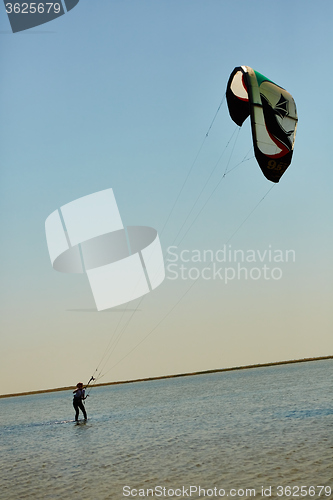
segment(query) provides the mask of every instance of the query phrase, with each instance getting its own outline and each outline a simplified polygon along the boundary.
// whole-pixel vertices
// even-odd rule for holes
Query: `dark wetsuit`
[[[85,390],[83,389],[77,389],[75,393],[74,392],[73,405],[76,412],[75,417],[75,421],[78,421],[79,413],[79,408],[82,412],[85,420],[86,418],[87,420],[87,416],[85,408],[82,401],[85,395]]]

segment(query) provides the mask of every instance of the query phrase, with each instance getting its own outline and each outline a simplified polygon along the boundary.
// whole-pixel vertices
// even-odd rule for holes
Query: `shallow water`
[[[333,488],[333,360],[303,363],[95,388],[87,401],[88,421],[77,424],[71,420],[74,416],[71,391],[0,399],[0,498],[4,500],[31,499],[92,500],[134,498],[123,494],[136,488],[139,499],[157,486],[167,489],[154,489],[154,498],[204,498],[204,491],[195,491],[195,487],[205,489],[206,498],[220,498],[223,493],[233,498],[263,498],[262,489],[272,487],[270,498],[333,498],[328,487]],[[290,487],[294,497],[277,486]],[[255,489],[255,495],[245,489]]]

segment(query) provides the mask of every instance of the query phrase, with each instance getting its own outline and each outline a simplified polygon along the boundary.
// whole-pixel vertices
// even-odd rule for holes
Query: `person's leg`
[[[84,419],[87,419],[87,416],[85,408],[83,403],[82,402],[81,400],[79,403],[79,406],[84,416]]]
[[[75,400],[75,398],[73,402],[73,406],[74,408],[76,413],[75,414],[75,421],[78,421],[79,411],[78,401],[77,403]]]

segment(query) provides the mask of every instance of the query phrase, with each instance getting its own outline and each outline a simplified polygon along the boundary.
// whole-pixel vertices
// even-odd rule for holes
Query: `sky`
[[[68,386],[87,381],[93,373],[100,374],[100,383],[328,355],[332,355],[332,161],[331,152],[332,4],[326,1],[202,0],[81,0],[75,8],[58,19],[38,27],[13,34],[2,3],[0,7],[1,191],[0,201],[1,247],[1,394]],[[109,188],[113,190],[124,225],[150,226],[158,230],[165,258],[166,280],[142,300],[97,313],[86,275],[56,273],[51,264],[45,239],[45,220],[55,209],[78,198]],[[238,65],[249,65],[289,91],[295,99],[299,118],[292,164],[276,186],[263,176],[254,157],[249,119],[240,129],[231,121],[223,98],[230,73]],[[248,270],[237,278],[238,262],[216,262],[223,250],[255,255],[257,260],[240,264]],[[204,279],[202,272],[206,262],[180,262],[181,258],[198,260],[205,250],[214,257]],[[237,276],[225,281],[225,267],[233,268]],[[264,277],[263,264],[270,268]],[[222,179],[224,171],[234,169]]]

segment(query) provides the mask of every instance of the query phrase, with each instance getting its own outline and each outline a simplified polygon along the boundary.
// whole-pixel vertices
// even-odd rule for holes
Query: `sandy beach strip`
[[[268,367],[288,364],[309,362],[333,359],[333,354],[328,356],[325,356],[292,360],[274,362],[250,365],[208,370],[188,373],[177,374],[154,377],[120,381],[116,381],[103,383],[97,383],[92,386],[97,387],[113,385],[134,383],[139,382],[143,382],[166,379],[183,377],[216,373],[240,370]],[[63,391],[67,391],[75,389],[75,386],[70,386],[66,387],[56,388],[17,393],[0,395],[0,399],[19,396],[23,396],[55,392]]]

